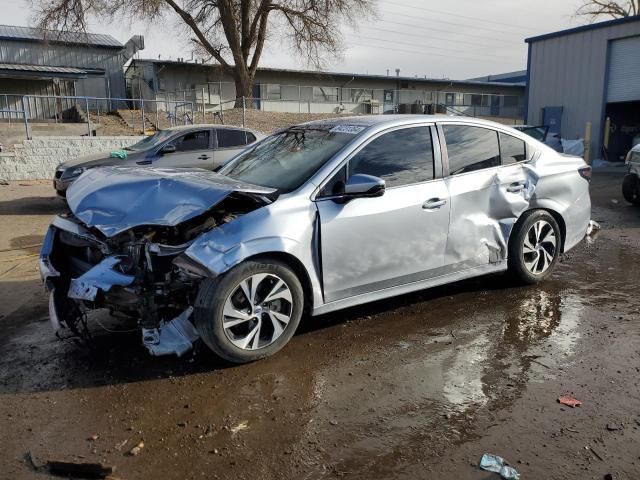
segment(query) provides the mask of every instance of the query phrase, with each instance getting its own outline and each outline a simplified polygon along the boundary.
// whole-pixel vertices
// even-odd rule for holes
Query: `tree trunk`
[[[248,72],[237,68],[234,74],[234,78],[236,97],[235,108],[243,108],[242,96],[245,98],[245,108],[251,108],[252,103],[250,99],[252,96],[253,80]]]

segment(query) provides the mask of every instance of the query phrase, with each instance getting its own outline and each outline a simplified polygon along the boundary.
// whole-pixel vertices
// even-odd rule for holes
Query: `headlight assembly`
[[[63,175],[64,178],[74,178],[80,176],[87,169],[84,167],[72,167],[68,169],[67,170]]]

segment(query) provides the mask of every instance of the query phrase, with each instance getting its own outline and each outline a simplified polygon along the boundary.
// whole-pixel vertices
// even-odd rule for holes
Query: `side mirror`
[[[161,150],[162,155],[163,154],[174,153],[176,150],[176,146],[172,144],[169,143],[169,144],[164,145]]]
[[[368,197],[378,197],[383,195],[385,191],[385,181],[382,179],[371,175],[363,174],[353,174],[347,181],[344,187],[344,192],[341,196],[346,199]]]

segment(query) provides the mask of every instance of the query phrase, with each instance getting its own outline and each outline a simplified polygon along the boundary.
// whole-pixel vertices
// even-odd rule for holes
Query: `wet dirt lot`
[[[38,463],[50,459],[100,461],[117,466],[117,476],[124,479],[186,479],[197,478],[298,479],[331,478],[380,479],[487,479],[499,477],[476,468],[481,453],[490,452],[506,457],[525,479],[600,479],[609,473],[616,479],[640,479],[640,210],[627,205],[620,194],[621,175],[599,174],[592,183],[593,216],[603,227],[596,237],[566,254],[550,281],[535,287],[519,287],[503,276],[484,277],[307,320],[288,346],[274,357],[250,365],[228,366],[203,349],[180,359],[150,357],[141,346],[138,332],[120,332],[131,327],[104,316],[90,326],[95,340],[90,346],[54,339],[47,321],[47,299],[38,280],[35,252],[51,216],[65,207],[53,196],[48,182],[0,187],[0,478],[12,479],[49,478],[32,467],[28,454]],[[578,409],[562,406],[556,400],[567,393],[584,402]],[[142,440],[145,446],[136,456],[127,453]]]

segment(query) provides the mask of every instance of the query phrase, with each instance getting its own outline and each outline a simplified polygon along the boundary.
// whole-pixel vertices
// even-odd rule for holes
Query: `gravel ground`
[[[566,255],[550,280],[534,288],[515,285],[505,276],[485,277],[387,300],[306,321],[291,343],[276,356],[250,365],[230,367],[202,349],[185,358],[152,358],[142,349],[138,333],[108,333],[92,322],[93,344],[55,340],[47,322],[47,300],[38,279],[35,252],[51,216],[65,205],[53,196],[49,183],[23,182],[0,188],[0,324],[4,327],[0,342],[0,478],[41,479],[49,476],[33,468],[28,453],[37,464],[49,459],[100,461],[116,466],[122,479],[171,479],[204,478],[297,479],[333,478],[378,479],[490,479],[499,477],[476,468],[480,456],[487,451],[506,457],[525,479],[620,479],[640,479],[640,295],[640,210],[626,204],[620,194],[621,175],[596,174],[592,184],[593,216],[604,229]],[[569,394],[584,402],[575,409],[558,404],[557,398]],[[101,323],[110,330],[127,328],[108,317]],[[145,445],[136,456],[127,453],[142,441]]]

